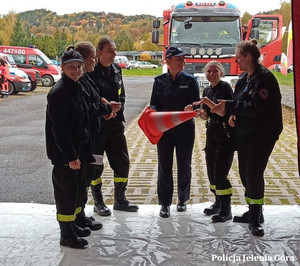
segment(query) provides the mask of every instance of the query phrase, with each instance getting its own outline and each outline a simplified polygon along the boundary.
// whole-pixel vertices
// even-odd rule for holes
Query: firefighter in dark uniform
[[[207,172],[210,184],[210,190],[215,194],[215,203],[211,206],[203,210],[206,215],[210,215],[217,214],[211,217],[213,222],[223,222],[232,219],[231,208],[231,202],[232,188],[228,176],[229,171],[232,164],[234,153],[234,129],[228,125],[228,115],[220,116],[215,113],[211,113],[210,108],[216,104],[218,99],[232,99],[233,92],[231,86],[226,82],[221,80],[221,78],[224,74],[224,69],[221,63],[215,61],[211,61],[205,65],[205,73],[207,80],[212,84],[203,90],[203,97],[201,101],[203,104],[203,110],[200,109],[200,117],[205,120],[207,120],[206,124],[207,128],[206,133],[206,144],[205,148]],[[194,103],[194,105],[198,105],[199,103]]]
[[[115,187],[114,202],[113,208],[116,210],[120,210],[134,212],[138,210],[138,206],[130,203],[125,196],[125,192],[127,187],[130,163],[129,158],[126,139],[124,133],[124,125],[125,121],[124,116],[125,92],[122,77],[121,69],[114,61],[116,54],[116,47],[114,41],[108,37],[105,36],[100,39],[98,43],[98,52],[99,60],[94,70],[90,74],[90,76],[97,86],[99,91],[99,95],[109,101],[121,102],[122,107],[120,111],[111,114],[102,119],[101,123],[100,134],[97,140],[96,147],[97,154],[102,154],[106,153],[110,166],[114,172],[114,183]],[[101,177],[103,170],[103,165],[98,168],[97,177],[91,182],[92,196],[93,194],[95,204],[94,211],[103,216],[107,216],[111,214],[111,212],[104,202],[101,189],[102,187],[102,181]]]
[[[76,216],[81,210],[82,201],[82,196],[85,192],[86,186],[86,164],[85,162],[89,160],[86,148],[89,138],[88,109],[84,100],[82,88],[78,80],[83,72],[83,59],[79,52],[73,51],[68,51],[62,55],[62,67],[63,73],[62,77],[49,92],[47,98],[48,101],[46,113],[46,142],[47,154],[53,165],[52,178],[54,190],[54,195],[57,211],[57,219],[60,225],[61,233],[60,244],[64,246],[69,246],[73,248],[85,248],[88,242],[77,236],[86,236],[90,234],[90,230],[82,232],[75,225],[74,221]]]
[[[243,41],[236,46],[236,60],[241,70],[245,71],[237,82],[232,100],[222,100],[219,104],[212,108],[212,112],[222,113],[227,112],[231,115],[229,119],[229,124],[235,127],[236,139],[240,177],[245,190],[245,199],[249,206],[249,210],[241,216],[235,216],[233,220],[235,222],[249,223],[249,228],[254,236],[264,236],[264,230],[261,225],[263,221],[262,205],[264,204],[264,172],[270,156],[275,144],[278,139],[283,127],[282,122],[281,97],[279,86],[277,81],[273,74],[259,63],[259,59],[261,55],[258,46],[258,42],[254,39],[247,41]]]
[[[186,211],[186,202],[190,196],[191,172],[191,163],[195,134],[195,128],[194,119],[191,119],[165,132],[157,144],[158,162],[158,199],[161,206],[160,213],[160,217],[167,218],[170,216],[170,206],[172,201],[174,185],[172,169],[173,165],[173,157],[174,149],[176,149],[176,154],[178,171],[177,180],[178,196],[177,211]],[[189,105],[196,101],[199,101],[199,87],[196,77],[182,71],[185,65],[185,57],[186,53],[179,48],[171,47],[166,51],[166,61],[169,69],[167,73],[161,75],[155,78],[150,104],[151,107],[157,111],[183,111]]]
[[[96,158],[100,154],[96,154],[95,150],[96,146],[96,139],[100,132],[101,121],[101,117],[109,114],[113,111],[117,111],[121,109],[121,104],[113,101],[107,104],[102,104],[100,96],[98,95],[98,91],[96,86],[92,79],[89,76],[89,72],[93,71],[97,61],[96,50],[95,46],[91,43],[86,41],[81,41],[73,46],[69,46],[68,49],[72,49],[79,52],[82,56],[84,61],[84,74],[79,78],[78,82],[82,85],[83,89],[83,95],[87,104],[89,113],[90,133],[89,149],[91,154]],[[77,214],[75,222],[78,226],[83,227],[87,227],[93,230],[98,230],[102,228],[102,224],[95,220],[93,216],[87,217],[84,211],[85,205],[88,199],[87,192],[91,183],[95,176],[94,173],[96,173],[98,168],[102,161],[96,162],[88,163],[87,168],[87,186],[86,193],[83,195],[82,208],[81,212]]]

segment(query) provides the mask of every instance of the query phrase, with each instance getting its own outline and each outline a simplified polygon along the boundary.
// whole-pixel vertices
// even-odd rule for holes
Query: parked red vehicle
[[[8,78],[9,88],[8,94],[16,94],[20,92],[26,92],[31,90],[31,82],[27,74],[23,71],[15,66],[13,66],[9,63],[8,56],[8,55],[1,53],[0,54],[0,58],[7,62],[7,63],[9,67],[10,77]]]
[[[25,70],[31,69],[38,70],[42,79],[43,86],[50,87],[61,78],[61,72],[59,67],[55,66],[47,56],[42,52],[34,46],[30,47],[6,46],[0,45],[0,52],[12,55],[17,66],[22,69],[27,69]]]
[[[40,76],[40,72],[37,70],[29,68],[21,68],[28,76],[31,82],[31,87],[30,91],[34,91],[35,90],[37,86],[42,80]],[[12,55],[6,54],[6,61],[8,61],[13,67],[17,67],[17,66]]]

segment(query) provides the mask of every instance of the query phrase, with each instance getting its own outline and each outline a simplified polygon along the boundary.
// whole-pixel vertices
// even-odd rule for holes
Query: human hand
[[[118,115],[114,112],[112,112],[109,114],[104,116],[105,119],[108,120],[112,118],[114,118]]]
[[[228,120],[228,124],[232,127],[235,127],[236,117],[235,115],[231,115]]]
[[[193,111],[193,105],[190,104],[188,105],[184,108],[184,111]]]
[[[81,168],[81,163],[79,159],[75,159],[77,160],[74,160],[68,163],[70,168],[74,170],[77,170]]]
[[[112,112],[116,112],[115,113],[119,111],[121,108],[121,103],[119,102],[112,101],[110,102],[109,103],[112,109]]]
[[[226,113],[225,109],[226,101],[227,100],[218,100],[219,103],[215,105],[215,106],[211,108],[211,112],[214,113],[219,114],[217,115],[224,116]]]

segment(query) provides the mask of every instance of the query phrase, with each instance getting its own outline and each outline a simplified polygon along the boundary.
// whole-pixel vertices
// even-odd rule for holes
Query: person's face
[[[221,78],[223,75],[223,74],[216,66],[212,65],[210,66],[206,69],[205,75],[206,73],[206,75],[207,80],[213,85],[211,86],[213,86],[217,85],[221,79]]]
[[[181,72],[184,68],[185,64],[185,57],[184,55],[182,56],[173,56],[172,58],[168,59],[167,58],[167,63],[169,67],[171,72],[173,73],[177,73]]]
[[[105,45],[103,49],[98,51],[101,64],[105,66],[108,66],[113,63],[116,55],[116,47],[114,43],[109,43]]]
[[[88,57],[84,59],[85,67],[85,71],[90,72],[94,70],[94,67],[97,61],[96,52],[95,50],[91,50],[91,51]]]
[[[83,73],[83,63],[76,61],[72,61],[74,62],[65,63],[67,64],[62,64],[62,69],[66,76],[67,76],[71,79],[75,81],[76,81],[80,78]]]
[[[240,69],[240,70],[244,71],[248,71],[250,69],[251,65],[251,56],[252,55],[248,54],[245,56],[238,52],[236,54],[236,63],[238,63],[238,65]]]

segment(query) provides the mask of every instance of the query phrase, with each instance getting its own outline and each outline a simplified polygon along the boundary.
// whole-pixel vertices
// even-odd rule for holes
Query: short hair
[[[102,51],[107,44],[111,44],[115,45],[115,43],[111,38],[107,36],[103,36],[103,38],[102,36],[98,42],[97,47],[98,50]]]
[[[236,45],[235,52],[238,53],[243,54],[241,55],[245,56],[249,53],[252,57],[252,62],[257,65],[261,63],[260,62],[259,60],[261,55],[260,53],[260,49],[258,41],[255,39],[250,39],[252,40],[248,40],[242,41]]]
[[[96,49],[94,45],[90,42],[86,41],[82,41],[77,43],[76,43],[74,47],[74,50],[79,52],[82,56],[84,59],[88,58],[91,52],[92,51],[96,51]]]
[[[209,62],[205,65],[204,70],[205,73],[209,67],[214,66],[224,75],[225,75],[225,70],[223,66],[220,62],[214,60]]]

